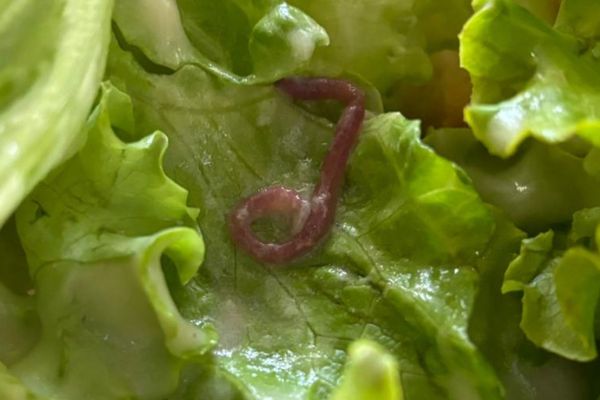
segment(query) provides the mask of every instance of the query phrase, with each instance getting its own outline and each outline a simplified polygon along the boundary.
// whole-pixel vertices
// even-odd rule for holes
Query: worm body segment
[[[337,203],[341,190],[346,167],[352,150],[357,142],[365,115],[364,96],[363,92],[351,83],[343,80],[323,78],[287,78],[275,83],[280,90],[297,100],[321,100],[332,99],[343,103],[345,107],[335,129],[335,136],[321,167],[320,177],[310,198],[306,201],[294,190],[279,186],[264,189],[245,199],[234,209],[229,218],[229,228],[234,243],[258,261],[275,264],[284,264],[307,253],[325,237],[333,225]],[[292,216],[294,222],[291,237],[283,243],[267,243],[257,238],[252,229],[252,223],[258,219],[274,215]]]

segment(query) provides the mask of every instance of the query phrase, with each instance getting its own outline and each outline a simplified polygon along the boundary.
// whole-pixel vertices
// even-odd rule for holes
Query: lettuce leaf
[[[123,126],[131,109],[122,108],[124,95],[105,85],[102,100],[92,115],[84,133],[87,139],[83,148],[39,185],[17,211],[17,225],[27,257],[36,290],[35,300],[42,327],[41,338],[30,352],[10,366],[10,371],[38,395],[70,399],[155,398],[169,394],[176,388],[179,371],[184,360],[199,359],[213,346],[217,338],[211,326],[200,321],[193,325],[180,316],[169,293],[161,265],[161,257],[169,257],[182,284],[189,281],[196,272],[204,256],[204,246],[194,219],[198,211],[186,206],[187,192],[165,176],[160,164],[168,141],[162,133],[156,132],[136,142],[125,143],[115,136],[110,122]]]
[[[39,333],[39,322],[32,297],[18,296],[0,283],[0,325],[2,328],[0,332],[0,361],[5,363],[10,364],[20,359],[24,354],[28,352],[38,339]]]
[[[361,340],[354,343],[348,349],[348,360],[344,369],[342,383],[335,391],[330,400],[403,400],[402,388],[399,378],[399,368],[395,359],[380,346],[370,341]]]
[[[475,95],[467,114],[477,137],[496,154],[513,157],[504,161],[489,155],[468,130],[437,130],[426,139],[438,153],[421,141],[419,124],[396,113],[381,114],[383,97],[388,108],[419,97],[402,89],[429,81],[438,56],[444,72],[456,55],[458,31],[472,10],[467,0],[382,0],[377,2],[281,0],[116,0],[106,79],[87,124],[80,130],[97,90],[106,52],[110,1],[76,5],[72,0],[53,0],[42,14],[29,0],[1,1],[0,32],[8,32],[0,50],[17,61],[0,62],[0,148],[10,153],[15,146],[2,143],[2,117],[19,114],[21,134],[33,149],[27,159],[37,170],[0,214],[0,255],[0,398],[15,399],[266,399],[472,399],[592,397],[592,380],[581,380],[590,371],[533,348],[524,335],[542,348],[576,361],[596,358],[596,308],[600,294],[599,208],[576,212],[570,232],[563,229],[577,209],[599,206],[600,149],[572,139],[575,135],[596,144],[596,78],[598,15],[588,0],[564,0],[558,16],[554,0],[520,0],[522,7],[509,0],[475,0],[476,14],[464,30],[462,56],[475,81]],[[368,118],[349,167],[335,225],[328,239],[307,256],[283,268],[262,265],[237,250],[227,232],[227,215],[238,200],[267,185],[282,184],[310,194],[331,139],[337,104],[297,104],[267,84],[294,73],[349,77],[368,91]],[[262,235],[278,238],[282,227],[271,221],[256,226]],[[470,86],[461,80],[440,89],[446,98]],[[505,215],[530,232],[555,229],[527,240]],[[518,328],[521,298],[502,294],[501,290],[523,292],[521,332]],[[540,373],[562,387],[554,391],[538,379]],[[26,20],[45,29],[25,29],[17,22]],[[20,244],[10,214],[19,202],[16,220]],[[44,111],[39,125],[31,109]]]
[[[330,44],[327,32],[310,17],[298,9],[283,2],[252,2],[246,1],[238,2],[190,1],[163,0],[159,1],[134,0],[116,2],[114,18],[120,31],[127,42],[142,50],[144,55],[152,62],[171,69],[177,69],[186,64],[200,65],[225,78],[239,82],[252,83],[277,80],[308,64],[316,47]]]
[[[281,269],[262,265],[234,249],[226,229],[226,215],[239,199],[266,185],[281,184],[309,191],[318,175],[318,167],[331,138],[332,124],[305,111],[270,87],[248,87],[226,81],[192,65],[185,66],[171,74],[146,73],[132,55],[113,47],[107,73],[112,82],[132,97],[138,133],[160,128],[170,137],[164,168],[181,185],[189,190],[191,203],[202,210],[198,219],[206,240],[207,256],[203,269],[187,286],[172,285],[175,299],[186,319],[212,321],[221,337],[211,367],[236,390],[234,398],[299,398],[320,399],[328,396],[337,384],[348,345],[360,337],[378,342],[397,358],[402,372],[401,381],[406,399],[501,398],[502,389],[492,370],[468,338],[467,323],[478,283],[477,260],[485,253],[495,227],[494,217],[476,194],[464,173],[420,143],[419,125],[392,113],[372,117],[367,123],[351,163],[335,229],[324,246],[296,264]],[[187,381],[186,397],[199,398],[208,384]]]
[[[0,261],[0,285],[4,285],[8,289],[14,293],[20,295],[24,295],[31,290],[32,286],[28,271],[27,261],[19,238],[16,230],[16,226],[14,218],[10,218],[0,230],[0,254],[2,254],[2,261]]]
[[[580,36],[578,31],[565,28],[571,26],[568,22],[578,18],[578,26],[587,26],[579,20],[588,21],[596,17],[593,0],[565,0],[562,9],[557,28],[553,28],[510,0],[477,1],[478,12],[465,26],[461,36],[461,62],[471,75],[474,85],[472,103],[465,111],[466,119],[477,138],[483,142],[490,152],[505,157],[514,153],[519,145],[529,136],[550,143],[563,142],[577,135],[596,146],[600,145],[599,125],[600,111],[600,78],[596,72],[600,66],[594,40]]]
[[[308,70],[311,74],[331,76],[349,75],[358,76],[375,87],[383,94],[400,80],[414,80],[423,81],[431,77],[432,69],[425,50],[427,45],[425,34],[416,11],[419,6],[425,7],[429,1],[422,2],[386,0],[375,2],[364,2],[332,0],[317,1],[307,0],[292,0],[291,4],[295,5],[310,15],[325,28],[330,37],[331,45],[316,50]]]
[[[24,198],[49,171],[70,156],[80,141],[79,134],[92,106],[105,65],[113,0],[95,0],[82,2],[78,0],[51,0],[41,8],[36,0],[0,1],[0,65],[0,184],[0,227],[4,223]]]
[[[272,82],[284,76],[294,73],[331,76],[349,76],[377,89],[384,95],[399,82],[425,82],[431,78],[432,66],[427,53],[448,48],[458,48],[457,34],[472,11],[468,0],[454,0],[441,3],[432,0],[363,2],[331,0],[292,0],[287,3],[279,0],[267,1],[231,1],[163,0],[159,1],[129,0],[116,2],[115,20],[124,40],[136,50],[140,59],[174,70],[190,64],[200,65],[225,79],[240,83]]]
[[[414,3],[413,9],[418,18],[420,29],[424,34],[427,44],[426,48],[428,53],[432,53],[444,50],[457,50],[459,46],[458,35],[461,31],[464,24],[471,16],[473,11],[469,0],[450,0],[442,2],[435,0],[421,0]]]
[[[600,4],[587,0],[563,0],[557,19],[556,24],[557,29],[579,37],[589,42],[594,45],[600,37]]]
[[[556,20],[561,4],[564,0],[515,0],[515,2],[530,11],[534,15],[552,25]],[[572,3],[572,1],[567,1],[563,3]]]
[[[520,255],[513,260],[505,274],[502,288],[503,292],[523,292],[523,311],[521,327],[531,341],[542,348],[573,360],[588,361],[596,358],[594,324],[594,316],[599,293],[595,286],[597,257],[595,240],[596,228],[600,220],[598,208],[577,210],[598,205],[597,178],[586,173],[583,159],[560,147],[528,140],[511,158],[504,160],[490,155],[468,130],[438,130],[429,132],[427,140],[437,151],[465,168],[483,198],[498,206],[519,225],[535,233],[554,227],[555,231],[551,230],[523,240]],[[568,233],[561,226],[573,225]],[[516,316],[521,310],[512,308]]]
[[[35,395],[24,386],[22,382],[12,375],[2,363],[0,363],[0,397],[9,400],[45,400],[45,398]]]
[[[597,358],[596,341],[596,310],[600,296],[600,256],[597,251],[599,237],[596,230],[600,220],[600,209],[581,210],[573,216],[573,227],[566,237],[564,233],[549,231],[523,241],[520,255],[513,260],[506,272],[502,292],[523,291],[523,312],[521,327],[530,339],[539,346],[569,359],[580,361],[589,361]]]
[[[491,155],[481,143],[477,141],[472,132],[467,129],[441,129],[428,131],[426,142],[434,148],[436,152],[461,166],[469,174],[477,191],[485,201],[499,208],[519,227],[531,233],[539,233],[560,224],[569,224],[574,213],[580,209],[600,206],[600,180],[597,174],[588,173],[590,160],[574,154],[567,148],[529,140],[510,158],[504,159]]]

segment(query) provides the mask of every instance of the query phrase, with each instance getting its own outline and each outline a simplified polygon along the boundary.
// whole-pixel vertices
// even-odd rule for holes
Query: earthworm
[[[332,99],[343,103],[345,107],[336,125],[335,135],[322,165],[319,179],[309,200],[303,199],[297,191],[280,186],[266,188],[241,201],[229,216],[229,228],[234,243],[258,261],[266,263],[277,264],[287,263],[307,253],[325,237],[334,223],[337,201],[341,191],[346,167],[352,150],[357,142],[365,115],[364,96],[363,92],[350,82],[338,79],[293,77],[280,80],[275,84],[278,89],[297,100],[319,100]],[[290,239],[281,243],[268,243],[258,239],[252,229],[252,223],[258,219],[275,215],[291,216],[294,220]]]

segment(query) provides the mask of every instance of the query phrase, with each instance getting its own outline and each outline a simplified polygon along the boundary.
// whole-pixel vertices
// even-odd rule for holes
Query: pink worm
[[[362,125],[365,113],[363,92],[351,83],[343,80],[320,78],[285,78],[275,84],[278,88],[292,97],[301,100],[316,100],[331,99],[340,101],[346,106],[336,126],[335,136],[321,168],[320,178],[309,201],[302,199],[297,191],[280,186],[266,188],[244,200],[234,209],[229,218],[230,232],[235,244],[257,260],[266,263],[281,264],[289,262],[307,253],[326,236],[334,222],[337,200],[341,191],[346,167],[352,150],[356,144]],[[296,228],[294,233],[288,241],[281,243],[266,243],[257,238],[252,229],[251,224],[258,219],[276,214],[293,216]]]

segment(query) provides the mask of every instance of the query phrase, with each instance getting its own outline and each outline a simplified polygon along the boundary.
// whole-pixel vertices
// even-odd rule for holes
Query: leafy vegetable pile
[[[0,399],[180,400],[287,399],[373,400],[498,399],[597,399],[600,394],[598,353],[600,280],[600,8],[598,0],[315,0],[51,0],[0,0],[0,335]],[[366,95],[367,118],[347,171],[334,225],[325,241],[306,256],[282,267],[260,263],[234,247],[227,224],[229,214],[240,200],[269,185],[297,188],[303,196],[311,193],[342,107],[334,103],[297,103],[273,86],[281,78],[298,75],[343,78],[361,87]],[[259,221],[254,227],[262,237],[276,241],[286,229],[275,221]]]

